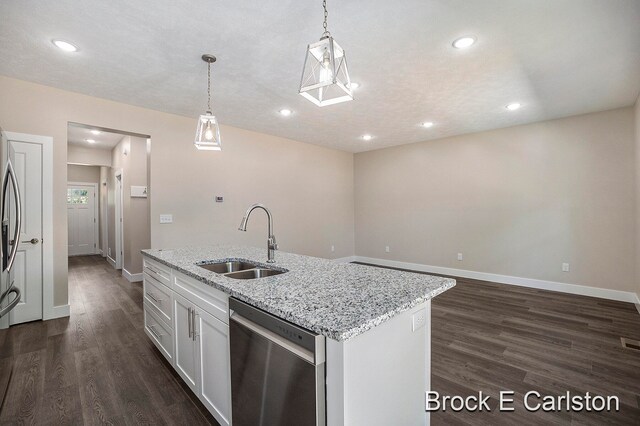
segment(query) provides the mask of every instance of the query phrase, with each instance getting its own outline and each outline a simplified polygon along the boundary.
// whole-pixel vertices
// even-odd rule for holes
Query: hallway
[[[69,258],[69,298],[72,317],[43,322],[38,321],[0,330],[0,386],[6,386],[8,366],[13,362],[13,372],[5,400],[0,410],[0,424],[92,424],[101,423],[124,424],[217,424],[195,397],[177,377],[143,332],[142,295],[142,284],[128,282],[99,255]]]

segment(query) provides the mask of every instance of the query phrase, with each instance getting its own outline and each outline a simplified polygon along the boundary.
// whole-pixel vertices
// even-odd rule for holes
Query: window
[[[88,190],[82,189],[68,189],[67,196],[67,204],[88,204]]]

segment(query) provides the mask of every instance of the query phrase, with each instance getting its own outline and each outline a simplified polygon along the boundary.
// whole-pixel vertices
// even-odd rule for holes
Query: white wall
[[[356,255],[369,257],[626,291],[635,291],[636,229],[634,181],[635,177],[633,108],[609,111],[361,153],[355,155],[355,193]],[[570,263],[571,272],[561,272],[562,262]],[[459,252],[463,253],[463,261],[456,260]],[[391,253],[384,253],[388,244]]]
[[[6,131],[52,136],[54,141],[54,224],[54,305],[65,305],[68,299],[66,193],[67,171],[67,124],[74,122],[151,136],[151,245],[156,248],[221,243],[262,246],[266,245],[266,224],[258,211],[252,217],[246,234],[237,230],[242,214],[251,203],[262,201],[273,209],[276,235],[282,250],[327,257],[340,257],[353,255],[353,154],[226,126],[221,126],[224,148],[223,152],[202,152],[195,149],[192,143],[197,117],[184,117],[132,106],[10,78],[0,76],[0,122]],[[174,213],[174,224],[159,225],[159,213]],[[225,195],[225,203],[214,203],[214,195]],[[330,252],[331,243],[335,245],[336,251]]]
[[[88,148],[74,145],[68,145],[67,151],[68,163],[111,167],[111,150],[105,150],[92,148]]]

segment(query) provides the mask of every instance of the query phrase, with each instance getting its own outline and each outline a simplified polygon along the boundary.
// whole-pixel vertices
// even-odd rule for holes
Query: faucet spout
[[[275,252],[278,248],[275,237],[273,234],[273,226],[272,215],[269,209],[262,204],[258,203],[249,207],[246,212],[242,219],[241,223],[238,229],[241,231],[246,231],[248,220],[253,210],[258,209],[258,208],[264,210],[267,215],[268,219],[268,238],[267,242],[268,254],[268,263],[274,263]]]

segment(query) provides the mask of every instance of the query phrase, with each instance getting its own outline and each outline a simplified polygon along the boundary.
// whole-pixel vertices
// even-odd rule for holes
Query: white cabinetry
[[[175,368],[179,374],[194,393],[198,394],[199,388],[197,350],[194,329],[194,322],[192,313],[196,307],[188,300],[176,293],[174,296],[174,308],[175,352]]]
[[[221,425],[231,425],[231,396],[228,319],[228,297],[225,293],[145,257],[144,289],[145,332],[163,354],[168,359],[185,382]]]
[[[199,375],[201,401],[220,423],[229,424],[231,408],[230,375],[230,365],[228,345],[229,339],[229,326],[203,310],[196,310],[197,337],[199,342],[198,347],[199,352],[198,357],[200,362]],[[227,348],[225,351],[220,348]]]

